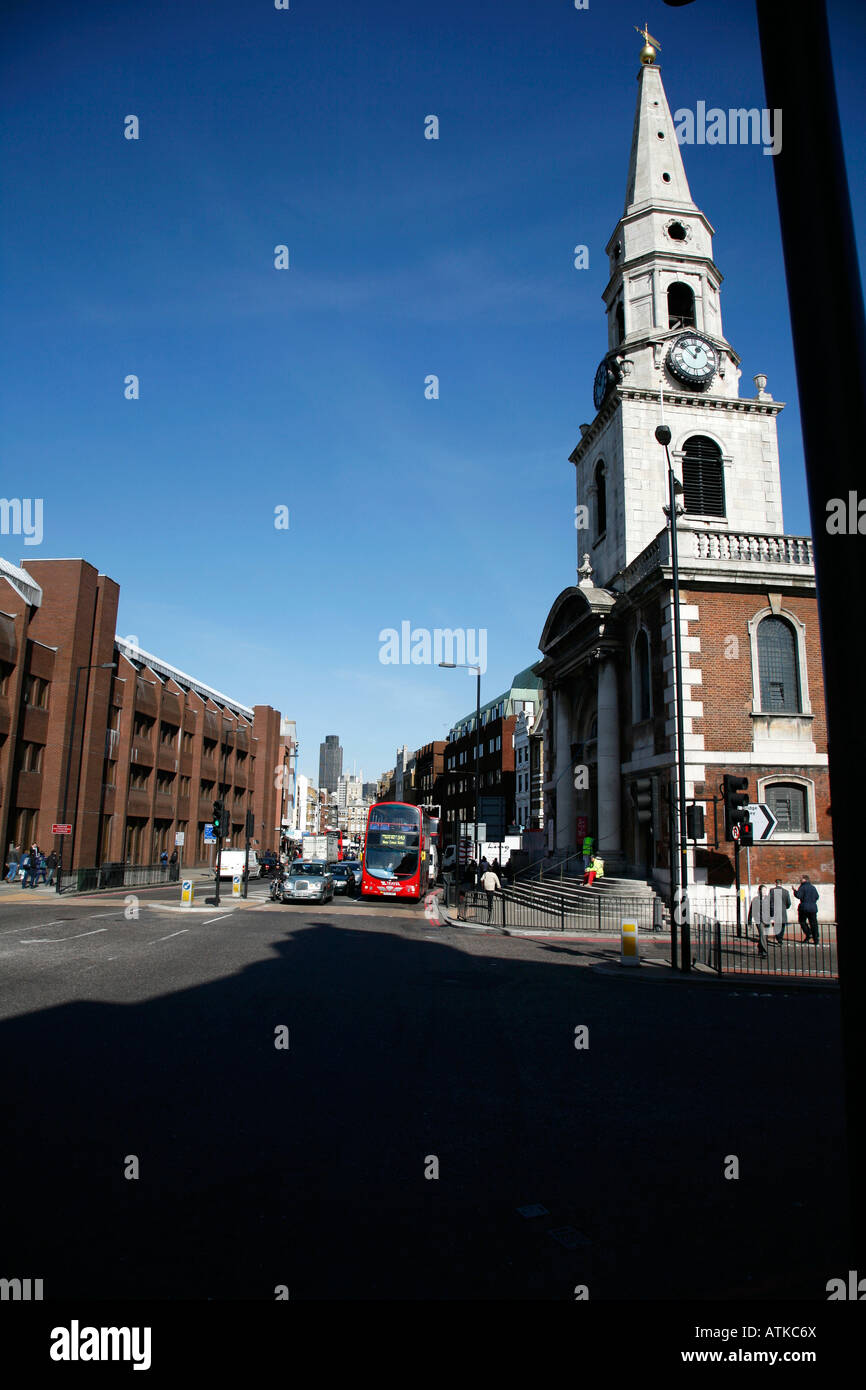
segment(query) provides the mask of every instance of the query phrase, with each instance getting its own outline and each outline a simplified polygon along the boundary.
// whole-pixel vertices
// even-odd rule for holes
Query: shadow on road
[[[2,1023],[7,1133],[2,1159],[4,1276],[43,1278],[46,1297],[273,1299],[275,1285],[288,1285],[292,1299],[572,1299],[575,1284],[588,1283],[591,1298],[711,1298],[754,1290],[757,1296],[822,1298],[826,1279],[847,1268],[844,1147],[837,1003],[834,998],[749,998],[724,991],[629,989],[563,962],[496,958],[383,931],[338,929],[319,917],[275,926],[266,914],[250,950],[261,957],[225,978],[135,1004],[75,1002]],[[739,1181],[723,1177],[728,1155],[740,1161]],[[275,1029],[289,1029],[289,1050],[274,1048]],[[538,1203],[548,1212],[525,1219],[516,1209]],[[589,1048],[574,1047],[578,1026],[588,1026]],[[140,1178],[123,1177],[133,1155]]]

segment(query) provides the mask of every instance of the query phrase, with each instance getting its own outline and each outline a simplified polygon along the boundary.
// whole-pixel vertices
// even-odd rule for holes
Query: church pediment
[[[596,630],[599,619],[603,621],[611,612],[619,596],[613,592],[584,584],[564,589],[555,600],[548,615],[539,643],[539,648],[546,656],[550,654],[565,641],[579,641],[586,629]]]

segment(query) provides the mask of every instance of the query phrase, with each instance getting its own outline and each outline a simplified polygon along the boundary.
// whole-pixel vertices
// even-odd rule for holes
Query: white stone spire
[[[691,197],[674,125],[659,70],[654,64],[644,63],[638,75],[639,88],[628,174],[625,207],[626,216],[650,205],[679,212],[698,211]]]

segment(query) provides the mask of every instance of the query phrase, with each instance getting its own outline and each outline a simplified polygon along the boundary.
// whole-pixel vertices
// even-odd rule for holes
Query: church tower
[[[544,818],[549,846],[571,871],[587,834],[605,862],[609,889],[621,875],[623,895],[636,877],[668,893],[680,851],[669,818],[683,758],[685,802],[704,809],[704,827],[686,847],[691,901],[716,904],[718,892],[730,895],[735,874],[732,845],[716,835],[719,786],[725,772],[745,778],[751,802],[769,811],[777,825],[759,852],[761,878],[793,884],[806,871],[831,902],[832,856],[823,683],[811,540],[784,534],[776,418],[782,408],[766,391],[766,376],[756,374],[754,396],[740,396],[740,358],[725,336],[712,226],[692,198],[656,59],[656,46],[645,34],[624,209],[608,242],[607,346],[594,380],[595,416],[571,456],[577,479],[578,577],[553,600],[539,642],[542,658],[533,669],[544,681]],[[671,462],[682,489],[677,520],[679,644],[676,640],[666,455],[654,436],[661,422],[671,430]]]
[[[608,347],[595,375],[593,395],[597,413],[570,457],[576,467],[578,552],[590,554],[597,584],[607,585],[642,552],[665,524],[662,509],[667,500],[664,453],[653,436],[662,419],[671,428],[673,465],[685,489],[682,528],[769,534],[783,533],[776,416],[783,407],[765,392],[766,378],[757,376],[755,397],[740,398],[740,358],[724,335],[721,300],[722,276],[713,259],[713,227],[692,199],[654,48],[648,42],[642,52],[625,206],[606,248],[611,275],[603,294],[607,312]]]

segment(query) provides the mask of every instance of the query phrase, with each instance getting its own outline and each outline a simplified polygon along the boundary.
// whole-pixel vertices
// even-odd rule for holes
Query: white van
[[[245,851],[241,849],[223,849],[220,862],[220,879],[232,879],[236,875],[244,875]],[[249,879],[260,877],[260,868],[258,856],[254,850],[250,849],[249,858]]]

